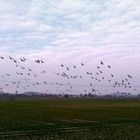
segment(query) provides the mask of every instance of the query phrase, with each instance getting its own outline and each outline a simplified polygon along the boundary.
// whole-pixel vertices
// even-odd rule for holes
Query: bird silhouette
[[[13,59],[10,55],[9,57],[11,61]]]
[[[109,66],[108,64],[108,68],[111,68],[110,64]]]
[[[0,56],[1,59],[4,59],[4,57]]]
[[[42,60],[39,61],[42,63],[44,63],[44,61]]]
[[[101,60],[101,64],[104,65],[104,64]]]
[[[113,73],[112,75],[111,73],[111,77],[114,77]]]
[[[132,78],[132,76],[130,75],[127,76],[130,78]]]

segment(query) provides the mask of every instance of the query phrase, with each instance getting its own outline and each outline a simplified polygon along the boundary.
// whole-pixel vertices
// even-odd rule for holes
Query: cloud
[[[117,43],[120,42],[139,43],[140,31],[139,33],[140,23],[139,13],[140,3],[138,0],[133,1],[119,0],[100,1],[96,1],[87,0],[83,1],[81,0],[73,1],[63,0],[58,2],[57,0],[49,1],[41,0],[38,4],[38,1],[34,0],[28,1],[26,0],[22,3],[16,0],[10,1],[8,0],[6,1],[2,0],[0,8],[0,15],[1,19],[0,28],[2,39],[0,46],[4,48],[7,40],[13,49],[12,52],[19,52],[25,50],[30,51],[36,49],[42,49],[42,46],[46,46],[51,45],[53,49],[57,46],[56,42],[60,43],[60,41],[65,40],[66,44],[71,44],[71,48],[72,46],[81,45],[94,46],[94,43],[99,42]],[[37,47],[32,47],[34,46],[36,41]],[[7,51],[11,51],[11,49],[7,49]],[[70,43],[73,39],[73,44]],[[30,46],[27,50],[27,45]]]

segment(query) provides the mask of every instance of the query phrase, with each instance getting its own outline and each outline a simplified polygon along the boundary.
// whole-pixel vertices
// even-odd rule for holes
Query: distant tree
[[[67,94],[65,94],[64,97],[67,98],[70,96]]]

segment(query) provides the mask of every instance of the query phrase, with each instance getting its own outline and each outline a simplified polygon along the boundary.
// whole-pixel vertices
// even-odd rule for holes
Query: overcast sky
[[[0,60],[1,76],[7,73],[11,73],[13,77],[2,77],[1,85],[5,90],[10,91],[16,88],[10,87],[5,87],[6,81],[9,80],[22,80],[18,76],[14,75],[17,69],[8,58],[9,55],[18,60],[21,57],[25,57],[29,60],[24,64],[19,61],[20,64],[33,69],[37,72],[43,70],[47,71],[47,80],[54,82],[59,82],[64,83],[71,82],[78,85],[87,84],[88,78],[82,80],[70,81],[63,78],[58,78],[55,72],[62,72],[61,63],[70,67],[77,65],[77,71],[70,70],[69,74],[79,74],[84,75],[88,70],[96,74],[96,67],[100,65],[100,61],[104,62],[106,66],[103,67],[105,77],[110,73],[116,74],[116,80],[127,77],[128,73],[134,78],[130,80],[133,86],[139,86],[140,80],[140,4],[140,0],[65,0],[0,0],[0,55],[6,58],[4,61]],[[38,65],[33,60],[42,58],[47,64]],[[44,76],[40,76],[36,81],[40,80],[44,81],[46,77]],[[36,91],[45,91],[45,87],[42,88],[38,87]],[[73,93],[81,93],[78,88],[73,91]],[[107,65],[111,65],[111,72],[108,72]],[[85,65],[84,69],[79,65],[82,61]],[[97,83],[103,85],[108,85],[108,82]],[[32,87],[26,91],[36,90]],[[114,90],[111,88],[111,92],[117,92]],[[35,82],[32,78],[30,82]],[[138,87],[136,92],[140,91]],[[23,92],[23,89],[19,90]]]

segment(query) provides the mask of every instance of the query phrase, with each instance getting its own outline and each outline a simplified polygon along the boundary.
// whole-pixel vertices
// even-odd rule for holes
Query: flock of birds
[[[58,82],[50,81],[49,82],[49,78],[46,78],[47,69],[43,69],[39,72],[35,72],[35,69],[27,67],[27,66],[23,64],[25,63],[29,60],[23,57],[18,59],[16,59],[10,56],[6,57],[0,56],[1,61],[8,61],[5,59],[9,59],[14,65],[16,69],[16,70],[13,75],[17,75],[16,76],[18,80],[10,80],[12,81],[6,80],[10,77],[12,77],[12,73],[6,73],[1,75],[1,78],[5,78],[5,80],[0,80],[3,83],[5,83],[5,87],[1,87],[0,89],[2,92],[4,88],[8,88],[10,86],[14,86],[15,84],[15,91],[17,94],[20,88],[24,92],[26,92],[32,89],[34,89],[34,87],[38,88],[38,86],[44,86],[44,93],[51,94],[52,94],[52,89],[49,89],[48,86],[53,86],[53,89],[55,89],[55,94],[73,94],[74,92],[74,88],[77,87],[83,91],[80,91],[80,94],[102,94],[102,92],[108,92],[108,88],[116,89],[118,93],[121,92],[121,89],[126,89],[126,92],[128,89],[134,91],[138,90],[132,85],[132,82],[131,82],[133,78],[130,74],[126,74],[125,78],[124,78],[117,80],[116,81],[117,77],[115,74],[111,72],[112,67],[111,66],[106,64],[102,61],[101,60],[95,68],[94,67],[94,72],[92,71],[85,71],[87,70],[83,68],[86,67],[86,64],[82,62],[77,65],[69,66],[64,64],[60,64],[60,70],[57,70],[53,73],[55,73],[56,81]],[[42,65],[45,65],[47,62],[41,59],[35,59],[33,62],[37,64],[37,68],[38,67]],[[46,80],[41,80],[43,81],[38,80],[38,78],[43,74],[44,79],[48,79]],[[87,82],[85,83],[87,84],[81,85],[80,84],[82,80]],[[80,72],[81,69],[84,69],[83,73]],[[62,83],[57,81],[61,81],[57,79],[62,79]],[[102,83],[106,83],[106,86],[102,85]],[[76,80],[78,84],[74,84]],[[109,70],[107,74],[106,73],[107,69]],[[103,87],[104,91],[101,91]],[[33,77],[37,79],[31,79],[33,78]],[[76,72],[73,70],[77,70]]]

